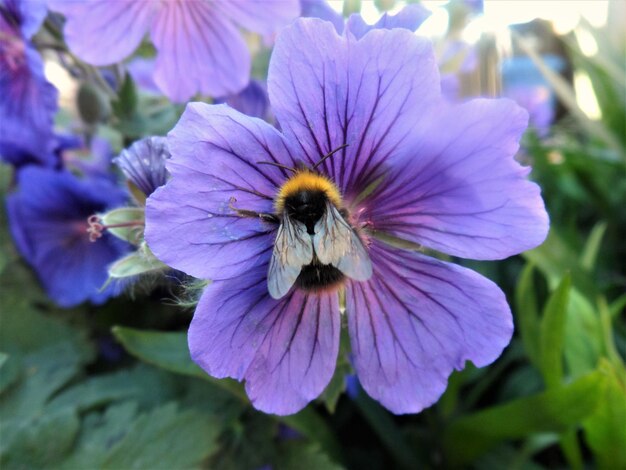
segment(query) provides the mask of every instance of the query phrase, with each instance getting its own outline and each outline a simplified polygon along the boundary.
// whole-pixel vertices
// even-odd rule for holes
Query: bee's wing
[[[369,279],[372,274],[372,265],[367,251],[359,237],[352,227],[347,223],[334,205],[327,204],[325,214],[316,224],[314,228],[313,245],[316,255],[322,264],[331,264],[347,276],[353,279],[361,281]]]
[[[305,225],[299,221],[291,219],[285,212],[280,225],[276,237],[268,274],[268,289],[271,296],[276,299],[283,297],[289,290],[296,280],[303,266],[311,263],[313,258],[313,250],[311,237],[308,233]]]

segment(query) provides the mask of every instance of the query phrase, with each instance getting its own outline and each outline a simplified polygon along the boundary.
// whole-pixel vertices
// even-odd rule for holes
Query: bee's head
[[[323,203],[330,202],[337,207],[342,207],[342,199],[339,191],[333,182],[326,177],[318,173],[307,169],[298,171],[284,183],[280,188],[274,202],[275,211],[278,215],[282,215],[285,209],[290,210],[295,206],[306,205],[316,205]]]

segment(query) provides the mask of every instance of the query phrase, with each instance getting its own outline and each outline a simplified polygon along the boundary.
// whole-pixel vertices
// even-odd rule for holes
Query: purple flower
[[[6,161],[17,166],[33,163],[51,167],[57,163],[51,148],[54,144],[53,127],[53,118],[57,108],[57,90],[45,79],[41,57],[29,40],[39,28],[46,15],[46,7],[42,0],[0,0],[0,156]]]
[[[344,27],[344,19],[342,15],[333,10],[325,0],[300,0],[301,10],[301,16],[306,17],[317,18],[331,22],[339,34],[343,33]]]
[[[215,100],[215,104],[226,103],[234,109],[249,116],[261,118],[267,121],[271,121],[271,113],[269,99],[267,94],[266,85],[262,82],[258,80],[251,80],[249,84],[245,89],[238,93],[227,97]]]
[[[430,11],[418,4],[412,4],[405,7],[395,15],[383,14],[379,20],[373,25],[368,25],[359,14],[355,14],[351,15],[346,24],[346,30],[350,32],[356,39],[360,39],[368,32],[377,29],[391,29],[398,28],[407,29],[414,32],[430,15]]]
[[[549,84],[532,60],[528,57],[514,57],[505,61],[502,66],[503,95],[513,100],[528,111],[530,122],[540,136],[546,136],[554,120],[556,101],[554,94]],[[553,70],[559,73],[564,67],[563,60],[556,56],[547,55],[542,58],[545,64]]]
[[[7,196],[7,209],[11,233],[19,251],[36,272],[47,293],[61,307],[71,307],[88,300],[98,305],[120,292],[120,286],[110,286],[100,291],[107,279],[107,266],[128,252],[130,246],[106,232],[95,244],[89,241],[87,218],[93,214],[121,205],[125,202],[126,194],[107,180],[101,178],[79,179],[70,173],[31,166],[21,170],[18,174],[18,190]]]
[[[155,65],[155,61],[153,58],[135,57],[125,65],[132,78],[139,89],[146,93],[160,95],[160,91],[153,78]]]
[[[77,56],[89,63],[100,66],[116,63],[131,55],[148,31],[157,52],[154,80],[163,93],[174,101],[183,102],[198,92],[213,96],[223,96],[236,93],[247,85],[251,68],[249,51],[237,26],[263,34],[270,33],[285,25],[299,14],[298,0],[233,0],[225,1],[189,0],[154,1],[150,0],[79,0],[52,0],[52,7],[66,15],[65,37],[69,47]]]
[[[212,376],[246,380],[246,390],[255,408],[280,415],[296,412],[321,393],[331,379],[337,359],[341,318],[338,292],[343,289],[355,370],[365,391],[395,413],[416,413],[435,402],[445,389],[447,376],[470,360],[479,367],[494,361],[511,339],[513,324],[505,296],[495,284],[471,270],[387,244],[417,244],[456,256],[478,259],[502,259],[540,244],[547,234],[548,220],[538,186],[526,179],[530,169],[521,167],[513,158],[527,123],[527,113],[509,100],[477,100],[458,105],[447,103],[440,94],[437,66],[430,42],[402,29],[369,31],[357,40],[353,35],[338,36],[331,23],[302,18],[280,33],[271,59],[268,84],[270,100],[283,134],[261,120],[247,117],[223,105],[190,104],[167,140],[173,157],[166,164],[173,178],[148,198],[146,239],[153,252],[164,262],[195,277],[213,280],[201,297],[188,334],[192,358]]]
[[[111,165],[113,153],[110,143],[106,140],[97,136],[93,137],[88,145],[83,137],[72,134],[61,134],[56,136],[56,145],[55,152],[62,167],[72,172],[76,172],[84,176],[106,178],[115,182],[115,176],[111,171]]]
[[[135,185],[147,196],[151,194],[159,187],[166,183],[168,176],[166,168],[166,161],[170,156],[165,137],[149,137],[136,142],[130,147],[122,151],[119,157],[115,158],[114,162],[123,172],[128,179]]]

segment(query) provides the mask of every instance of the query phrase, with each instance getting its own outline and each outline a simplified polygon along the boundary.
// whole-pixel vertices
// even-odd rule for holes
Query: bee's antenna
[[[314,170],[320,165],[327,159],[329,158],[337,152],[349,146],[348,145],[347,143],[340,146],[333,150],[329,153],[321,158],[312,168]]]
[[[258,161],[255,163],[260,164],[266,164],[271,165],[288,170],[294,173],[297,173],[297,171],[293,168],[290,167],[276,162],[266,161]]]

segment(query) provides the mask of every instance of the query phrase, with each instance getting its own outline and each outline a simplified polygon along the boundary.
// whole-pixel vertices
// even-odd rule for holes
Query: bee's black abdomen
[[[332,287],[342,282],[345,278],[344,274],[332,265],[322,265],[316,260],[311,264],[303,267],[296,281],[296,286],[306,291],[314,291]]]
[[[303,190],[296,193],[285,198],[285,208],[289,216],[305,225],[309,234],[313,234],[315,224],[324,214],[328,200],[327,195],[322,191]]]

